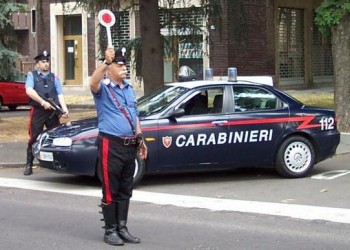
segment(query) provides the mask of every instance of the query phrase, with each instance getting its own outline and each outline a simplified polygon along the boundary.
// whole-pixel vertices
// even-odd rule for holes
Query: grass
[[[334,97],[333,92],[319,93],[312,93],[304,92],[306,93],[300,92],[297,93],[288,93],[292,96],[307,105],[308,105],[327,108],[334,109]]]
[[[29,116],[24,116],[26,117],[22,117],[2,118],[0,120],[0,126],[1,130],[0,137],[0,142],[8,142],[25,141],[29,140],[28,131]],[[74,110],[70,110],[70,119],[65,119],[61,118],[61,122],[64,123],[73,120],[77,120],[85,118],[92,117],[96,116],[96,110],[83,110],[78,112]]]

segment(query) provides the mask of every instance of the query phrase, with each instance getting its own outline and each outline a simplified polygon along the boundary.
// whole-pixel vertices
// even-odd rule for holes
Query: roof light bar
[[[205,80],[213,80],[213,69],[212,68],[209,68],[205,69]]]
[[[237,80],[237,68],[231,67],[232,68],[228,68],[228,81],[232,82],[236,82]]]

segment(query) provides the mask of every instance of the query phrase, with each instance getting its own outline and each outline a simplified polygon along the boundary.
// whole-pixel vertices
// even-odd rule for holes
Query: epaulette
[[[133,86],[129,81],[124,79],[123,82],[124,83],[126,83],[129,87],[133,88]]]

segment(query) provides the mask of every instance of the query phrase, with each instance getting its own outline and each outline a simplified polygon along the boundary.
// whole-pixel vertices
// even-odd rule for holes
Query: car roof
[[[229,85],[242,84],[261,85],[265,85],[260,83],[249,81],[240,80],[236,81],[232,81],[214,80],[196,80],[194,81],[182,82],[178,82],[168,83],[165,85],[170,86],[178,86],[186,88],[191,89],[199,87],[203,87],[213,85]]]
[[[169,83],[165,85],[172,86],[179,86],[191,89],[194,88],[219,84],[222,85],[244,84],[261,85],[267,85],[273,87],[273,79],[272,77],[267,75],[262,75],[264,76],[236,76],[237,80],[235,81],[230,81],[227,79],[229,78],[224,76],[219,78],[214,78],[211,80],[198,80],[183,82],[179,82]]]

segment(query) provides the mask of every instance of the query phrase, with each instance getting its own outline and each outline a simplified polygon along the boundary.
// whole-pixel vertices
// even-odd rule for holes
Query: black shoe
[[[127,243],[131,243],[136,244],[141,242],[139,238],[132,236],[128,231],[127,227],[124,227],[120,229],[119,228],[118,233],[119,235],[122,240]]]
[[[25,175],[29,175],[33,174],[32,167],[33,166],[27,165],[26,164],[24,171],[23,175],[24,174]]]
[[[104,242],[108,244],[113,245],[119,246],[124,245],[124,241],[120,238],[116,230],[114,229],[109,229],[111,230],[106,230],[104,237]]]

